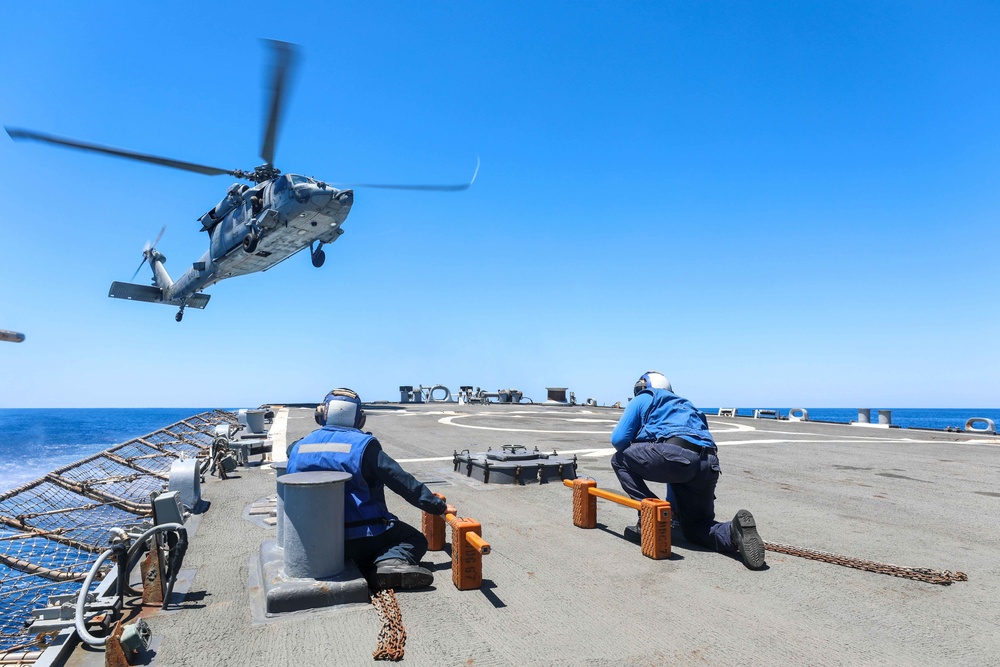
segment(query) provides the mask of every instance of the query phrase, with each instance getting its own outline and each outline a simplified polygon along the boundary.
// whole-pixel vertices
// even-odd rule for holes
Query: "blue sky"
[[[464,194],[360,190],[342,236],[319,271],[301,254],[264,273],[226,281],[210,289],[212,303],[176,324],[172,308],[107,299],[110,282],[130,279],[145,241],[168,225],[159,247],[175,277],[204,251],[208,239],[195,220],[218,201],[232,181],[0,138],[0,327],[25,332],[26,343],[0,345],[0,407],[241,405],[319,399],[331,386],[353,386],[367,399],[395,399],[400,383],[513,387],[543,399],[545,386],[569,386],[580,399],[624,400],[641,371],[657,368],[699,406],[997,407],[1000,390],[997,240],[1000,194],[1000,4],[869,2],[454,3],[170,4],[69,2],[0,4],[0,123],[223,167],[248,169],[258,164],[267,55],[259,37],[296,42],[302,56],[279,140],[277,167],[339,182],[462,182],[482,158],[478,182]]]

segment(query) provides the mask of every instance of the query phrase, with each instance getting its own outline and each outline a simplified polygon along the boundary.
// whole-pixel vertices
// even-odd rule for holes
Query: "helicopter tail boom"
[[[199,309],[205,309],[210,298],[210,294],[198,293],[188,296],[184,301],[163,299],[163,292],[160,288],[146,285],[120,282],[113,282],[109,291],[109,297],[128,300],[152,303],[160,303],[165,305],[189,307]]]

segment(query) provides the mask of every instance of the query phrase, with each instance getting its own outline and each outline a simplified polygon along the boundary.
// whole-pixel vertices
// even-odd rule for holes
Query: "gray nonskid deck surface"
[[[461,592],[452,586],[448,554],[431,552],[425,560],[438,571],[435,589],[398,594],[408,637],[404,662],[416,665],[790,664],[847,665],[995,664],[1000,651],[997,610],[1000,541],[993,528],[999,507],[1000,448],[994,440],[966,435],[710,417],[724,467],[716,501],[720,520],[744,506],[754,512],[764,539],[885,562],[967,572],[970,581],[942,587],[768,553],[768,571],[750,572],[737,560],[691,546],[676,534],[673,559],[652,562],[621,537],[622,526],[635,520],[635,512],[600,500],[597,531],[572,527],[569,489],[555,484],[521,487],[482,485],[452,471],[451,461],[431,460],[471,446],[474,452],[511,443],[579,452],[579,474],[594,477],[601,487],[620,491],[610,465],[608,436],[620,410],[508,406],[436,405],[372,408],[367,423],[389,453],[459,508],[460,514],[477,518],[494,552],[484,558],[484,590]],[[272,533],[240,518],[246,504],[274,492],[273,472],[252,468],[236,480],[206,483],[204,493],[212,503],[184,564],[198,569],[189,609],[149,621],[162,640],[156,661],[171,665],[371,664],[380,622],[371,607],[302,614],[251,626],[246,563]],[[289,443],[313,429],[311,410],[291,410],[287,428]],[[406,521],[419,526],[419,512],[389,493],[390,508]]]

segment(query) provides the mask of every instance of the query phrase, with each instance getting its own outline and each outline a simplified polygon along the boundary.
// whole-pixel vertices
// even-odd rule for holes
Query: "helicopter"
[[[454,185],[337,184],[341,187],[304,175],[284,174],[274,166],[277,133],[297,52],[295,45],[277,40],[263,40],[272,52],[270,97],[266,100],[267,117],[260,152],[264,163],[251,171],[224,169],[80,141],[20,128],[4,127],[9,136],[16,140],[29,140],[163,166],[211,176],[228,175],[243,181],[230,186],[221,200],[197,220],[209,238],[209,249],[175,282],[163,267],[167,258],[155,248],[165,229],[142,250],[142,260],[131,281],[148,261],[153,275],[151,285],[114,281],[110,287],[109,297],[179,307],[174,320],[181,322],[186,307],[205,309],[211,296],[202,291],[225,279],[267,270],[308,247],[313,267],[320,268],[325,262],[324,247],[336,241],[343,233],[342,227],[353,205],[355,187],[431,191],[459,191],[468,189],[474,182],[479,169],[479,160],[470,182]]]

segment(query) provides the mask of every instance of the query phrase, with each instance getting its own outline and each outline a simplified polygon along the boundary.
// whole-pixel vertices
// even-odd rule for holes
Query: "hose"
[[[107,559],[116,554],[121,554],[123,550],[122,544],[104,551],[94,563],[84,581],[77,601],[75,615],[75,627],[78,634],[85,643],[92,646],[104,646],[107,641],[107,637],[100,638],[94,637],[87,632],[84,621],[84,616],[87,594],[99,569]]]
[[[82,641],[92,646],[99,647],[106,645],[107,637],[96,638],[86,630],[84,616],[88,592],[101,566],[111,557],[117,554],[128,566],[124,571],[126,577],[134,567],[133,558],[136,558],[147,539],[156,533],[168,530],[173,530],[181,533],[186,547],[186,529],[180,523],[169,523],[155,526],[144,532],[126,551],[124,544],[119,544],[103,552],[91,567],[84,581],[76,603],[75,618],[75,628]],[[127,582],[119,582],[119,590],[128,590]]]

